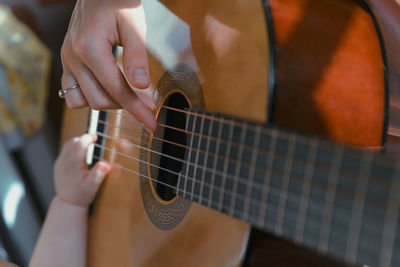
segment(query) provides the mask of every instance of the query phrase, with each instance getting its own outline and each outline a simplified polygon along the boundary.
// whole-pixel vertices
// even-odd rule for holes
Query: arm
[[[29,266],[34,267],[42,267],[53,266],[62,267],[66,266],[82,267],[86,266],[86,250],[88,207],[93,200],[101,183],[111,168],[106,162],[98,162],[90,171],[85,168],[84,163],[84,159],[88,145],[97,139],[90,135],[85,135],[68,142],[63,148],[61,154],[57,160],[55,166],[55,184],[57,195],[52,201],[36,246]]]
[[[41,234],[30,263],[30,267],[39,266],[69,266],[84,267],[86,263],[86,247],[87,225],[87,208],[78,206],[72,205],[62,200],[58,197],[55,197],[52,202],[44,223]]]

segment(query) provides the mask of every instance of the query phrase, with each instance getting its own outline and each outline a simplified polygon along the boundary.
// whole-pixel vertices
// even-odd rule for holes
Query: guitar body
[[[265,122],[267,117],[269,55],[267,30],[261,1],[246,2],[244,7],[239,8],[235,1],[166,1],[162,4],[156,1],[143,1],[148,21],[148,42],[155,41],[148,44],[151,82],[157,89],[157,101],[161,102],[173,92],[178,92],[184,95],[191,107],[197,107],[261,122]],[[162,200],[157,194],[153,183],[143,185],[138,175],[115,168],[106,180],[98,198],[91,218],[89,248],[89,266],[239,266],[244,259],[250,228],[248,224],[192,202],[186,213],[182,210],[181,197],[168,201]],[[125,111],[120,120],[120,130],[117,134],[112,127],[108,127],[108,134],[136,143],[144,137],[142,130],[132,130],[136,121],[125,116]],[[104,156],[113,162],[137,170],[141,169],[138,162],[116,154],[114,160],[109,153]],[[117,147],[126,154],[140,159],[140,150],[107,139],[106,147]],[[108,122],[115,123],[119,119],[118,114],[110,112]],[[185,77],[182,73],[198,78],[197,82]],[[145,185],[149,186],[147,193],[142,192]],[[162,75],[171,71],[171,77]]]
[[[188,106],[264,123],[270,120],[276,125],[308,133],[321,135],[353,146],[381,147],[385,131],[386,88],[380,40],[373,20],[368,12],[353,1],[343,0],[289,0],[251,1],[197,1],[181,0],[156,2],[143,0],[148,22],[147,43],[152,87],[148,92],[159,105]],[[88,255],[89,266],[238,266],[243,262],[251,229],[248,224],[198,204],[177,197],[167,200],[159,196],[156,185],[145,177],[156,177],[154,170],[141,161],[158,162],[151,151],[159,148],[153,136],[149,136],[125,111],[113,111],[108,113],[106,132],[105,147],[103,158],[118,166],[128,166],[130,170],[114,168],[104,183],[96,201],[90,220]],[[87,123],[80,118],[88,116],[88,110],[75,111],[67,110],[64,122],[63,140],[84,133]],[[268,253],[255,251],[251,263],[255,266],[269,262],[259,261]],[[271,251],[277,251],[268,239],[262,239],[258,247],[266,246]],[[168,103],[176,99],[170,96],[180,95],[180,104]],[[289,263],[301,260],[301,256],[289,259]],[[160,118],[164,116],[159,108],[155,114]],[[272,263],[277,256],[270,253]]]

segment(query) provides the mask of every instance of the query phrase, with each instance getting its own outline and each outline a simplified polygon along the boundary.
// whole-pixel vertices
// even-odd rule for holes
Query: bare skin
[[[86,266],[86,245],[88,213],[88,206],[92,203],[99,188],[102,182],[112,167],[106,162],[98,162],[90,171],[86,168],[84,160],[88,146],[98,138],[91,135],[86,134],[78,138],[75,138],[64,145],[61,153],[56,162],[54,170],[54,176],[56,191],[56,195],[53,199],[29,265],[31,267],[44,267],[49,266],[68,267],[66,266],[82,267]]]
[[[66,95],[67,105],[71,108],[78,108],[88,106],[95,109],[108,109],[125,108],[151,131],[155,131],[157,124],[152,112],[154,104],[149,98],[144,96],[138,97],[131,89],[121,71],[116,64],[112,52],[112,45],[120,45],[124,47],[123,62],[123,68],[129,82],[136,88],[143,89],[149,86],[149,76],[147,55],[145,47],[146,29],[145,15],[140,0],[78,0],[74,10],[61,52],[63,68],[62,85],[63,90],[78,83],[81,88],[69,91]]]

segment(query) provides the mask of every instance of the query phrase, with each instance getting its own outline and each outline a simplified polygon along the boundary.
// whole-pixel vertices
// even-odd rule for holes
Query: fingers
[[[63,45],[61,53],[64,71],[63,78],[63,88],[65,89],[77,83],[79,84],[80,90],[71,90],[66,95],[68,106],[74,108],[89,105],[95,109],[104,109],[125,108],[139,121],[144,123],[149,130],[155,131],[157,123],[151,111],[155,108],[150,98],[139,97],[133,92],[124,76],[118,67],[112,54],[112,44],[122,44],[125,50],[123,58],[124,70],[129,81],[137,88],[147,88],[150,84],[149,80],[147,56],[145,46],[146,25],[143,9],[139,2],[126,1],[123,5],[110,9],[107,5],[101,9],[93,8],[76,8]],[[85,13],[94,13],[89,18],[85,20]]]
[[[124,48],[123,53],[123,66],[125,74],[129,81],[134,87],[142,89],[149,87],[150,83],[148,71],[148,62],[145,44],[146,32],[145,15],[141,6],[135,8],[127,9],[120,12],[120,16],[118,18],[118,27],[121,43]]]
[[[85,183],[87,189],[89,194],[94,196],[97,192],[100,186],[104,179],[111,169],[111,165],[103,161],[101,161],[96,163],[94,167],[90,170],[86,178]]]
[[[112,55],[109,51],[111,51],[111,46],[107,45],[103,45],[101,48],[100,44],[97,48],[92,50],[85,62],[92,71],[95,76],[98,77],[99,81],[113,99],[126,109],[138,120],[146,125],[150,130],[154,131],[157,127],[157,123],[152,113],[137,96],[129,86],[125,79],[125,78],[115,63],[115,61]]]
[[[65,96],[68,107],[73,108],[77,108],[84,107],[88,105],[92,108],[97,110],[108,109],[115,109],[122,107],[112,99],[111,99],[98,82],[89,69],[84,66],[74,55],[73,51],[67,46],[63,46],[62,53],[61,52],[64,72],[62,78],[62,88],[65,89],[74,85],[78,84],[80,88],[76,88],[67,92]]]
[[[141,101],[149,110],[154,111],[156,107],[156,106],[153,101],[149,96],[144,94],[138,93],[137,95]]]
[[[83,65],[76,62],[76,66],[73,67],[73,73],[77,80],[83,94],[90,107],[96,110],[113,109],[118,109],[122,107],[108,96],[108,95],[93,75],[90,70]]]
[[[69,91],[65,96],[66,104],[71,108],[79,108],[87,106],[88,104],[85,98],[80,89],[81,88],[76,88],[74,89]],[[63,90],[64,89],[68,88],[74,85],[79,84],[69,70],[65,68],[61,80]]]
[[[85,159],[88,146],[93,143],[97,140],[97,136],[95,135],[89,134],[85,134],[80,137],[72,139],[72,143],[70,146],[69,153],[67,152],[68,153],[70,157],[72,157],[71,161],[79,166],[83,166],[84,164],[84,159]]]

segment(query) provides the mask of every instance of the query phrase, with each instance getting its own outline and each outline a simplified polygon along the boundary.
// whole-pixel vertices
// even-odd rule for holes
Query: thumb
[[[142,89],[149,87],[150,83],[149,77],[147,53],[145,44],[146,34],[146,28],[145,15],[142,6],[140,5],[133,8],[125,9],[121,12],[118,18],[119,37],[124,50],[123,51],[123,66],[125,74],[128,80],[134,87]]]
[[[104,179],[111,169],[111,165],[103,161],[101,161],[96,163],[94,167],[90,170],[87,176],[85,181],[86,187],[88,191],[92,198],[94,198],[98,190]]]

